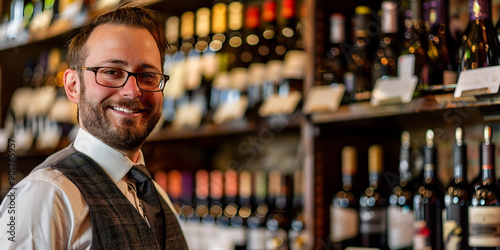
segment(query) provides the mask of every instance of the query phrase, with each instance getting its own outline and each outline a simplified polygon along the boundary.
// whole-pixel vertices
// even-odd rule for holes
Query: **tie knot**
[[[151,175],[149,173],[147,169],[144,165],[140,164],[138,165],[134,165],[130,171],[129,172],[132,178],[136,180],[139,183],[141,183],[149,179],[151,179]]]

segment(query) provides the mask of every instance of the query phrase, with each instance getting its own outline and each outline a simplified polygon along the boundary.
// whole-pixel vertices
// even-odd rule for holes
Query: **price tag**
[[[172,124],[173,129],[180,129],[184,127],[194,129],[199,127],[200,125],[203,113],[203,107],[197,103],[191,102],[177,108],[176,115]]]
[[[227,102],[222,104],[216,111],[213,118],[215,124],[221,124],[225,122],[242,119],[248,106],[248,101],[247,97],[243,96],[239,100],[232,102]]]
[[[258,112],[261,117],[265,117],[273,115],[283,114],[287,115],[292,114],[295,110],[299,102],[303,95],[298,91],[292,91],[288,96],[284,97],[277,95],[272,96],[265,100],[261,107],[260,107]]]
[[[500,66],[491,66],[487,67],[467,70],[460,73],[456,89],[455,88],[454,97],[457,98],[467,96],[479,95],[486,94],[494,94],[498,92],[500,84]]]
[[[306,114],[317,112],[323,112],[327,111],[332,112],[337,110],[340,104],[346,88],[345,88],[344,84],[334,84],[330,85],[320,86],[315,86],[310,89],[305,100],[305,104],[302,111]]]
[[[415,55],[413,54],[409,54],[405,55],[399,56],[398,61],[398,77],[410,77],[414,75],[415,63]]]
[[[414,76],[409,77],[405,77],[401,78],[397,77],[381,78],[376,81],[373,91],[372,90],[371,105],[374,106],[388,104],[407,103],[411,102],[418,81],[418,77]]]

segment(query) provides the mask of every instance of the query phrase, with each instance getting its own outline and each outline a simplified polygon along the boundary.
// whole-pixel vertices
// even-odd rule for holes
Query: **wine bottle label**
[[[426,221],[422,221],[418,220],[414,222],[414,228],[415,230],[413,238],[413,249],[424,250],[432,250],[432,248],[430,240],[430,230],[427,226],[427,225]]]
[[[266,235],[267,229],[259,227],[257,228],[249,228],[248,230],[248,234],[247,249],[250,250],[257,250],[266,249]]]
[[[278,228],[277,230],[267,230],[266,235],[266,247],[263,249],[287,249],[288,247],[288,232],[282,228]]]
[[[460,220],[460,214],[461,216],[460,210],[463,208],[458,204],[450,204],[447,208],[443,210],[443,240],[445,248],[451,250],[455,250],[461,249],[461,245],[463,241],[465,241],[463,233],[463,229]],[[464,220],[462,223],[466,223]]]
[[[469,207],[468,211],[469,215],[469,245],[472,247],[496,247],[500,246],[500,207]]]
[[[381,207],[374,208],[362,207],[360,209],[360,232],[364,234],[370,234],[372,233],[377,234],[381,234],[386,232],[387,225],[386,214],[386,209]]]
[[[253,63],[249,66],[248,70],[247,81],[248,86],[253,85],[259,86],[263,84],[266,67],[266,64],[262,63]]]
[[[304,78],[307,61],[307,54],[305,51],[297,50],[291,50],[286,53],[285,57],[283,62],[282,75],[284,78],[293,79],[302,79]]]
[[[389,219],[388,230],[388,244],[391,249],[396,249],[411,246],[414,232],[413,228],[407,225],[413,225],[414,219],[413,211],[407,208],[392,206],[388,208],[388,215]]]
[[[189,73],[185,75],[185,88],[188,90],[195,90],[199,88],[201,84],[202,80],[202,76],[201,72],[202,68],[202,62],[200,54],[193,51],[192,52],[189,56],[188,56],[186,61],[185,64],[186,69],[189,69]]]
[[[359,222],[358,211],[353,208],[344,208],[337,206],[331,206],[331,220],[330,225],[331,227],[330,232],[331,230],[330,238],[334,243],[343,241],[344,240],[353,238],[357,236],[359,232],[358,229]]]

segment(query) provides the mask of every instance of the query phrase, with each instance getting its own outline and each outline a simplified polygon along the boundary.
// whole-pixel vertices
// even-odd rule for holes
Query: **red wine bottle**
[[[353,246],[359,244],[360,240],[359,229],[359,197],[354,180],[357,170],[357,151],[355,147],[351,146],[347,146],[342,149],[342,188],[337,192],[333,198],[330,216],[331,220],[330,225],[330,240],[333,244],[333,249],[344,249],[349,246]]]
[[[498,189],[495,178],[495,144],[491,141],[492,135],[490,126],[485,126],[484,133],[484,140],[481,146],[482,150],[481,156],[482,160],[482,164],[481,171],[482,181],[476,191],[472,194],[468,212],[469,231],[468,242],[471,250],[484,250],[488,249],[500,250],[500,198]]]
[[[379,79],[383,77],[397,76],[397,64],[399,53],[399,45],[397,41],[397,34],[398,30],[397,19],[397,3],[392,1],[382,1],[381,30],[381,36],[376,50],[374,55],[372,69],[372,82],[375,83]]]
[[[368,153],[369,167],[369,185],[361,195],[359,204],[360,208],[359,212],[360,220],[361,247],[376,247],[380,249],[388,249],[387,242],[387,197],[383,191],[382,184],[383,160],[383,152],[380,145],[371,145]]]
[[[413,190],[411,181],[410,156],[410,135],[408,131],[404,131],[401,136],[399,171],[400,176],[398,185],[393,188],[392,193],[389,198],[388,217],[388,246],[392,249],[411,249],[414,230],[408,225],[413,225],[414,221],[412,195],[413,197]]]
[[[432,130],[426,130],[426,144],[424,148],[424,168],[423,183],[418,189],[413,198],[414,203],[415,231],[413,242],[413,247],[417,249],[430,248],[437,250],[443,249],[442,225],[443,203],[443,195],[436,178],[437,151],[434,142],[434,134]]]
[[[491,4],[491,0],[469,0],[469,22],[466,33],[462,38],[462,47],[459,55],[460,59],[459,69],[458,73],[465,70],[496,65],[500,65],[500,45],[495,31],[492,26],[490,6]]]
[[[454,161],[454,177],[450,183],[449,187],[445,190],[444,199],[445,210],[443,220],[443,237],[444,247],[447,249],[467,249],[467,238],[468,224],[467,212],[469,193],[469,189],[467,181],[467,147],[463,139],[464,137],[462,129],[458,127],[455,134],[456,142],[454,148],[454,153],[453,157]]]

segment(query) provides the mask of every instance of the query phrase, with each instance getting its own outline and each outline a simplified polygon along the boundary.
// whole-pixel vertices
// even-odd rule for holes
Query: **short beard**
[[[85,97],[85,84],[81,84],[80,101],[78,111],[81,116],[81,122],[84,128],[91,134],[110,146],[121,151],[134,151],[140,149],[146,139],[155,127],[161,116],[161,110],[156,110],[151,105],[147,105],[141,104],[138,100],[126,99],[119,100],[116,104],[126,107],[146,109],[156,113],[151,114],[145,123],[143,129],[139,130],[132,127],[134,124],[134,120],[129,118],[124,119],[121,126],[115,126],[109,118],[104,114],[111,101],[107,100],[101,103],[93,103]]]

